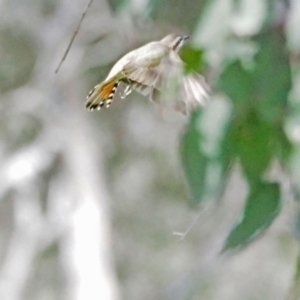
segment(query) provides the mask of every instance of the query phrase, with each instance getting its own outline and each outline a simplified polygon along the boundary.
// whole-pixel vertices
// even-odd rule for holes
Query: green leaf
[[[187,180],[189,184],[192,196],[195,201],[196,202],[200,201],[203,191],[205,187],[205,172],[202,170],[205,170],[207,165],[207,160],[201,151],[200,146],[201,135],[199,131],[196,126],[196,123],[199,117],[200,113],[199,111],[192,115],[191,121],[188,129],[182,139],[181,150],[182,161],[184,170],[186,174]]]
[[[285,48],[285,42],[284,37],[280,31],[272,29],[262,33],[253,40],[257,43],[258,50],[254,58],[253,65],[251,69],[244,67],[241,62],[236,61],[228,65],[221,74],[218,85],[230,98],[234,106],[234,115],[232,135],[229,142],[239,158],[248,181],[250,184],[260,181],[270,162],[273,157],[278,156],[283,163],[285,158],[279,157],[283,154],[287,154],[289,150],[287,141],[283,134],[283,122],[286,111],[288,94],[291,87],[291,74],[288,55]]]
[[[247,118],[235,123],[235,127],[232,132],[231,142],[240,160],[244,172],[249,182],[255,181],[259,181],[262,176],[268,167],[273,155],[274,135],[273,128],[267,124],[260,121],[255,113],[249,113]]]
[[[262,119],[266,122],[275,124],[281,121],[283,116],[287,101],[288,96],[292,86],[291,79],[291,70],[289,62],[289,55],[286,49],[285,36],[278,30],[269,30],[259,36],[256,40],[259,46],[259,50],[255,58],[256,66],[254,71],[256,100],[257,98],[258,105],[257,109]]]
[[[281,210],[280,193],[279,185],[275,183],[263,183],[261,182],[251,189],[246,205],[243,216],[239,224],[234,227],[230,233],[225,243],[223,250],[223,252],[232,249],[244,247],[260,235],[270,226]]]
[[[284,36],[279,31],[272,30],[259,35],[255,40],[258,47],[258,51],[254,59],[253,69],[245,69],[240,61],[235,61],[227,66],[222,73],[219,80],[219,86],[230,98],[234,104],[237,117],[247,114],[250,111],[256,110],[263,121],[274,124],[278,124],[282,119],[286,105],[287,98],[291,88],[291,73],[288,54],[286,49]]]
[[[185,172],[192,197],[194,203],[196,203],[219,196],[223,189],[225,184],[225,180],[231,161],[230,151],[228,149],[227,137],[228,133],[228,122],[230,115],[230,110],[228,104],[224,101],[218,101],[216,100],[203,111],[198,111],[193,114],[188,128],[182,139],[181,148],[181,153],[183,168]]]
[[[180,51],[180,55],[183,61],[185,62],[186,66],[186,72],[196,71],[197,72],[201,72],[204,70],[205,66],[203,58],[203,50],[197,49],[187,46],[186,46]]]
[[[223,92],[229,96],[234,105],[235,114],[236,118],[241,117],[246,114],[253,105],[253,78],[249,71],[245,70],[242,65],[240,61],[236,61],[229,65],[228,65],[220,76],[218,86]]]

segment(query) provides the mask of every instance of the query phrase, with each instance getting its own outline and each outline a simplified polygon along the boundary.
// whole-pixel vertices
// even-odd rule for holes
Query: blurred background
[[[140,299],[183,300],[237,300],[300,299],[300,279],[298,198],[300,189],[300,70],[299,66],[300,40],[300,1],[294,0],[94,0],[87,12],[73,44],[58,73],[56,69],[88,3],[82,0],[0,0],[0,162],[0,300],[100,300]],[[84,108],[85,97],[92,87],[104,79],[114,63],[127,52],[152,40],[159,39],[171,32],[189,34],[192,38],[180,53],[187,66],[187,72],[193,70],[204,74],[214,91],[208,106],[187,116],[160,108],[135,92],[124,100],[117,96],[110,108],[91,113]]]

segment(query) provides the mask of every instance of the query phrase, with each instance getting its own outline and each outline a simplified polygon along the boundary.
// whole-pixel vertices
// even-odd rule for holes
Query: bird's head
[[[172,34],[169,34],[160,41],[162,43],[173,49],[173,50],[177,52],[183,45],[185,41],[190,37],[188,36],[184,36]]]

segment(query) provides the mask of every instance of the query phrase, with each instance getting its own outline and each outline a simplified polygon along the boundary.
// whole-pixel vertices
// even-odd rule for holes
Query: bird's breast
[[[118,61],[116,63],[111,70],[106,79],[107,80],[114,76],[123,70],[124,66],[129,63],[133,63],[142,68],[153,65],[154,64],[158,64],[164,56],[168,53],[170,49],[164,45],[157,42],[152,42],[130,52],[125,55]]]

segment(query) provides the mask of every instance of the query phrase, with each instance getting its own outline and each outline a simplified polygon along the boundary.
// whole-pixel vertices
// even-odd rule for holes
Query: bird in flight
[[[124,83],[126,87],[121,97],[124,98],[134,89],[141,94],[148,97],[154,102],[163,105],[169,105],[185,114],[190,111],[199,106],[203,106],[209,96],[210,89],[206,83],[204,77],[196,73],[185,73],[185,66],[178,54],[179,49],[189,37],[170,34],[160,40],[152,42],[145,45],[124,55],[112,68],[106,79],[101,83],[97,85],[89,92],[86,102],[86,108],[92,111],[99,110],[104,106],[108,107],[111,105],[120,82]]]

